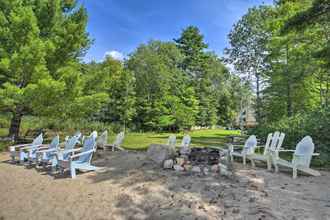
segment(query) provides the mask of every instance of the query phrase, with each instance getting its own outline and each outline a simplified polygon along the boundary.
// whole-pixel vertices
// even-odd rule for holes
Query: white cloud
[[[123,61],[125,57],[126,56],[122,53],[118,51],[114,50],[110,51],[105,52],[104,58],[108,56],[109,56],[116,60]]]

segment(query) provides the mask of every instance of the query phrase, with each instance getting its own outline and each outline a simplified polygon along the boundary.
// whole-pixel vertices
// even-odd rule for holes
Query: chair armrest
[[[91,150],[83,152],[70,156],[70,159],[72,159],[80,156],[94,152],[96,151],[94,150]]]
[[[265,146],[263,145],[261,146],[257,146],[254,148],[265,148]]]
[[[232,144],[232,146],[237,147],[244,147],[244,144]]]
[[[49,146],[47,145],[39,147],[38,146],[38,150],[44,150],[49,149]]]
[[[305,154],[294,154],[294,156],[300,157],[307,156]],[[318,153],[313,153],[312,156],[320,156],[320,154]]]
[[[22,147],[30,145],[33,145],[30,143],[26,143],[28,144],[24,144],[12,145],[8,147],[16,147],[14,148],[18,147]]]
[[[295,152],[295,150],[285,149],[280,149],[277,151],[282,152]]]
[[[64,154],[73,153],[81,150],[83,148],[74,148],[76,149],[67,150],[63,150],[59,151],[59,153]]]
[[[234,152],[236,150],[240,150],[244,149],[244,145],[231,145],[231,148]]]
[[[43,145],[41,144],[37,145],[31,145],[19,148],[21,149],[19,150],[28,150],[33,148],[37,148]]]
[[[28,144],[22,144],[16,145],[12,145],[8,147],[9,151],[14,151],[17,149],[15,148],[20,148],[29,146],[33,145],[30,143]]]
[[[57,149],[53,148],[52,149],[40,150],[39,150],[35,153],[45,153],[50,152],[57,151]]]

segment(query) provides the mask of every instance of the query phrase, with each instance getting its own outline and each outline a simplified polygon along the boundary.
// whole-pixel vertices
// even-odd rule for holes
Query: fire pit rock
[[[172,169],[174,164],[174,161],[171,159],[166,160],[164,162],[164,167],[163,165],[164,169]]]
[[[165,160],[171,159],[175,158],[176,154],[176,152],[174,148],[172,146],[159,144],[151,144],[148,149],[147,154],[147,155],[151,160],[160,165],[163,166]]]
[[[191,171],[196,173],[200,173],[201,172],[201,168],[198,166],[193,166]]]

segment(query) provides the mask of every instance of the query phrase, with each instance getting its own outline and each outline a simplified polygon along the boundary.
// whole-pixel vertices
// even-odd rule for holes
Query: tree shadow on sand
[[[116,216],[120,216],[125,219],[233,219],[262,219],[264,215],[270,219],[276,219],[266,207],[261,207],[260,203],[248,201],[255,196],[255,192],[249,190],[245,182],[241,182],[236,179],[230,179],[216,175],[201,176],[201,174],[181,173],[171,170],[165,170],[148,160],[145,153],[117,152],[102,152],[95,155],[94,164],[105,168],[101,171],[87,177],[93,182],[91,183],[98,184],[109,183],[109,187],[114,187],[118,190],[119,194],[116,200]]]

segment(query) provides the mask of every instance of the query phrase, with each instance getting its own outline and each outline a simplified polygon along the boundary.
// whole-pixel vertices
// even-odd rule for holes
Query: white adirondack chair
[[[49,157],[42,152],[39,153],[43,154],[42,163],[46,165],[49,163],[51,163],[52,169],[52,171],[55,171],[58,165],[58,161],[61,160],[68,160],[69,156],[74,155],[74,153],[81,150],[81,148],[77,148],[75,149],[76,144],[79,144],[80,142],[79,140],[81,136],[81,134],[82,133],[78,132],[71,137],[66,138],[64,145],[64,149],[59,149],[59,148],[53,153],[55,154],[50,154]]]
[[[51,154],[58,149],[59,145],[59,135],[56,135],[52,140],[50,144],[46,144],[40,145],[42,146],[38,148],[34,151],[30,151],[28,156],[28,160],[29,164],[36,163],[37,168],[40,160],[39,159],[41,155],[40,152],[44,152],[44,157],[50,157]]]
[[[184,135],[184,136],[181,143],[180,152],[181,155],[186,155],[190,154],[191,151],[190,147],[191,139],[190,135],[186,134],[188,135]]]
[[[271,171],[272,155],[277,155],[283,143],[285,136],[285,134],[277,131],[276,132],[268,134],[267,140],[264,149],[263,154],[256,154],[248,155],[248,158],[251,160],[255,160],[267,162],[267,169]],[[252,165],[256,164],[253,161]]]
[[[173,133],[172,135],[170,135],[167,141],[167,145],[172,146],[174,146],[175,148],[176,142],[176,137]]]
[[[234,151],[234,147],[233,145],[229,145],[230,158],[232,162],[234,158],[235,157],[241,157],[243,160],[243,164],[245,167],[246,163],[246,159],[247,159],[249,155],[255,154],[255,149],[257,145],[257,140],[255,135],[251,135],[246,141],[243,147],[243,148],[240,152]],[[251,160],[252,165],[254,166],[254,162],[255,161]]]
[[[278,154],[273,155],[273,161],[275,168],[275,172],[278,172],[278,167],[281,166],[292,168],[293,172],[293,179],[297,178],[297,174],[298,170],[313,176],[320,176],[321,174],[317,171],[310,168],[310,164],[311,162],[312,156],[317,156],[320,154],[314,153],[314,144],[312,139],[310,136],[306,136],[296,145],[296,149],[294,150],[279,150],[279,152],[294,152],[293,157],[291,162],[285,160],[280,158]]]
[[[106,130],[97,138],[96,142],[97,148],[102,148],[100,149],[106,150],[106,147],[108,139],[108,131]]]
[[[59,160],[59,166],[61,173],[68,169],[70,170],[71,178],[76,178],[76,170],[93,171],[99,169],[98,167],[91,165],[91,161],[93,154],[96,150],[96,141],[95,134],[97,133],[95,133],[84,139],[83,148],[82,146],[81,152],[73,155],[71,155],[66,159]]]
[[[117,134],[115,141],[111,144],[107,144],[106,147],[111,147],[113,152],[114,150],[115,152],[115,148],[116,148],[122,151],[124,151],[126,150],[122,148],[121,145],[123,142],[125,135],[125,133],[123,132],[119,132],[121,133]]]
[[[24,154],[23,156],[22,150],[27,150],[30,148],[36,148],[41,146],[43,141],[43,134],[41,133],[31,142],[33,143],[27,144],[21,144],[9,146],[9,149],[11,157],[12,162],[15,163],[16,161],[15,157],[19,157],[20,160],[21,156],[22,155],[23,162],[26,157],[27,159],[27,154]]]

